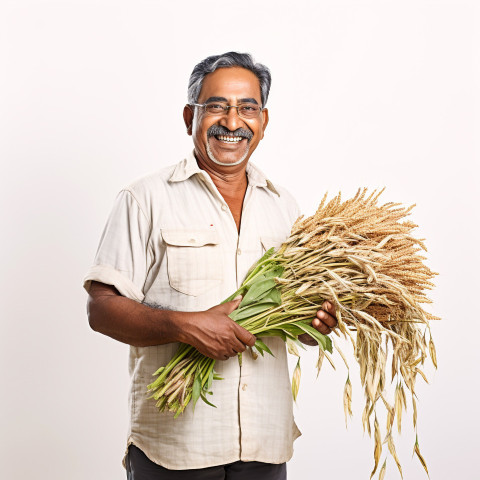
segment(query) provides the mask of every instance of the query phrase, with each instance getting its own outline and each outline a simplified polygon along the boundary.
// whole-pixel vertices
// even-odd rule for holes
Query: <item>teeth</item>
[[[242,140],[242,137],[239,137],[227,136],[220,135],[216,137],[221,141],[233,143],[237,143]]]

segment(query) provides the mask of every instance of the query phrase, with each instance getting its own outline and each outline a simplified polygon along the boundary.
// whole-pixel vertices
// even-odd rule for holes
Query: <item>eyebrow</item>
[[[204,103],[206,104],[212,102],[223,102],[228,103],[228,101],[225,97],[213,96],[207,99]],[[253,103],[258,105],[258,103],[256,99],[252,98],[241,98],[240,100],[239,98],[239,103]]]

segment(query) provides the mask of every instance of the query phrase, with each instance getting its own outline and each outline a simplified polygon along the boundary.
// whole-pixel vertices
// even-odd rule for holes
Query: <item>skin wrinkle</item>
[[[214,102],[221,102],[228,103],[228,100],[224,97],[215,96],[211,96],[203,103],[206,104]],[[258,103],[256,99],[252,97],[248,97],[250,98],[241,98],[239,99],[239,103],[253,103],[258,105]]]

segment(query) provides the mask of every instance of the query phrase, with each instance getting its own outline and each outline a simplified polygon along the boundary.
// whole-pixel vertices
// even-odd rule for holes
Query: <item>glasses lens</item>
[[[225,107],[226,105],[219,103],[210,103],[205,105],[205,109],[207,113],[207,114],[214,115],[219,115],[225,113]]]
[[[238,106],[238,112],[241,117],[248,118],[254,118],[258,116],[260,111],[260,107],[258,105],[254,104],[242,104]]]

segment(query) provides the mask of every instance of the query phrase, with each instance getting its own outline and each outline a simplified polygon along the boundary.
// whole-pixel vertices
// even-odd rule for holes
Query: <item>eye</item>
[[[258,105],[252,104],[243,104],[239,106],[239,110],[242,115],[249,117],[256,116],[258,113],[260,109]]]
[[[205,106],[207,112],[212,113],[222,113],[225,109],[224,105],[219,103],[210,103]]]

